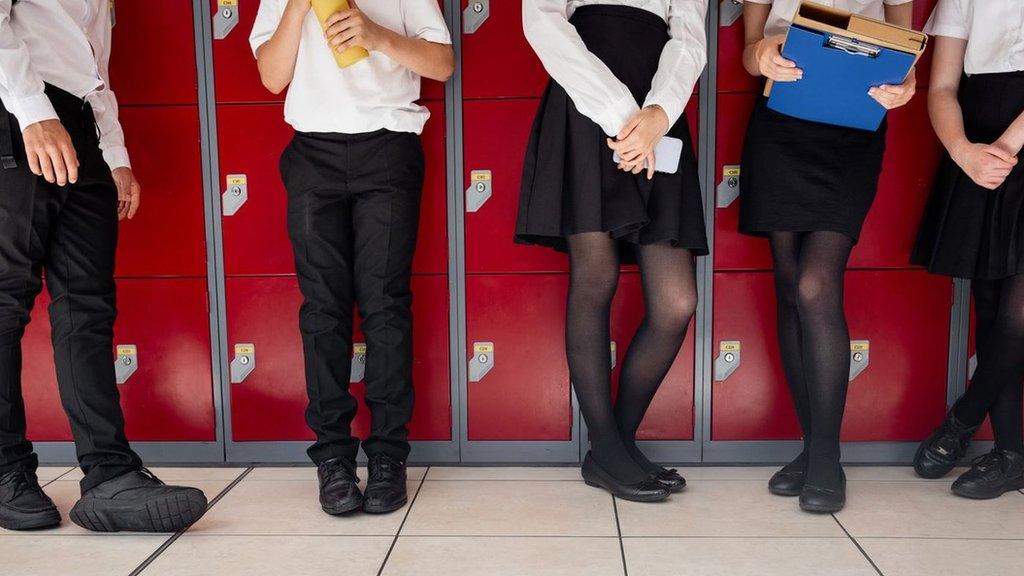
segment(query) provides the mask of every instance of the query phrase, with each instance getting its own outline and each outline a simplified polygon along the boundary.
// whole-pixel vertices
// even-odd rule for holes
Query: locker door
[[[468,440],[571,440],[572,410],[569,381],[564,345],[564,326],[567,279],[565,275],[510,275],[506,276],[471,276],[466,279],[467,307],[467,356],[469,360],[468,409]]]
[[[192,4],[190,0],[163,0],[159,2],[141,2],[130,0],[121,0],[110,4],[114,19],[110,68],[110,82],[121,105],[145,104],[196,104],[198,97],[198,77],[195,53],[195,42]]]
[[[141,207],[135,218],[121,224],[117,264],[117,276],[205,276],[206,270],[204,207],[198,111],[191,107],[122,108],[120,114],[134,171],[142,187]]]
[[[522,29],[521,2],[504,0],[462,0],[463,16],[463,42],[462,46],[463,82],[463,94],[466,99],[495,98],[515,98],[538,97],[543,93],[548,77],[542,65],[525,38]]]
[[[742,16],[743,5],[737,0],[719,0],[718,45],[718,92],[759,92],[761,88],[761,81],[749,75],[744,68],[742,62],[742,56],[744,48],[744,22]]]

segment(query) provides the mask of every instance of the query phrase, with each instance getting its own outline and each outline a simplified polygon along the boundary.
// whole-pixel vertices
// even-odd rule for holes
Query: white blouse
[[[764,36],[767,37],[786,33],[801,4],[801,0],[741,0],[739,1],[760,4],[771,4],[772,6],[765,28]],[[914,0],[811,0],[818,4],[843,10],[873,19],[885,21],[884,5],[899,5],[911,2]]]
[[[706,64],[707,58],[707,45],[705,28],[708,0],[523,0],[522,11],[524,34],[549,74],[568,94],[579,111],[599,125],[608,136],[615,136],[640,108],[628,89],[601,60],[589,52],[569,19],[573,12],[581,6],[594,4],[630,6],[646,10],[666,20],[671,38],[663,50],[656,75],[643,106],[658,105],[667,113],[671,126],[678,121]]]
[[[1024,0],[940,0],[925,29],[928,34],[968,40],[963,70],[968,74],[976,74],[1024,71]]]

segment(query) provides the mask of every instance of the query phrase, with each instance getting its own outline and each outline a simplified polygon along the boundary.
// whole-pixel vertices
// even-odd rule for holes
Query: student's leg
[[[666,243],[642,246],[637,249],[645,301],[645,316],[627,351],[621,370],[615,410],[616,421],[627,450],[634,460],[648,473],[659,473],[662,469],[645,457],[636,445],[636,433],[656,393],[676,359],[697,304],[697,291],[693,258],[690,250],[672,247]]]

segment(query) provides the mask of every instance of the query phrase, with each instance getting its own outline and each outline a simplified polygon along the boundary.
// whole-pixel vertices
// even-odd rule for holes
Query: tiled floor
[[[195,527],[179,535],[92,535],[66,521],[61,529],[23,534],[0,531],[0,574],[14,576],[170,575],[309,576],[341,574],[348,576],[494,576],[615,575],[646,576],[769,575],[930,576],[1019,575],[1024,565],[1024,493],[1010,493],[995,501],[971,502],[949,494],[949,481],[921,481],[905,468],[849,468],[849,506],[837,515],[814,516],[798,512],[796,500],[771,497],[764,487],[771,468],[687,468],[688,489],[664,504],[643,505],[617,500],[583,484],[574,468],[428,468],[410,470],[410,505],[393,515],[331,518],[318,511],[315,474],[312,468],[170,468],[153,470],[165,480],[200,486],[212,500],[208,514]],[[77,496],[77,470],[50,468],[39,471],[48,491],[65,515]]]

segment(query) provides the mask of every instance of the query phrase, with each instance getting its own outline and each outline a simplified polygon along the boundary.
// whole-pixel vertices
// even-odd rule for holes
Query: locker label
[[[731,26],[739,19],[743,12],[743,8],[739,0],[721,0],[719,7],[719,27],[727,27]]]
[[[115,375],[117,384],[125,384],[138,369],[138,355],[137,346],[133,345],[116,345]]]
[[[969,359],[968,364],[968,380],[973,380],[976,371],[978,367],[978,361],[977,354],[973,354]]]
[[[614,340],[610,344],[611,368],[613,371],[616,367],[617,363],[617,344]]]
[[[226,188],[222,195],[222,210],[224,216],[234,216],[247,201],[248,197],[247,188],[247,175],[234,174],[226,176]]]
[[[476,212],[488,201],[492,194],[492,172],[489,170],[472,170],[470,180],[470,185],[466,192],[466,211],[472,213]]]
[[[464,34],[473,34],[478,30],[489,17],[489,0],[470,0],[463,12],[463,30]]]
[[[251,343],[243,343],[234,345],[234,356],[230,364],[230,378],[232,384],[238,384],[243,382],[256,369],[255,350],[255,345]]]
[[[723,168],[722,180],[717,189],[716,198],[716,208],[728,208],[739,196],[740,192],[740,165],[728,165]]]
[[[869,366],[870,342],[866,340],[856,340],[851,342],[850,353],[850,366],[849,381],[853,381]]]
[[[724,381],[730,377],[739,367],[741,363],[741,343],[738,341],[722,341],[719,346],[719,353],[714,362],[714,379],[719,382]]]
[[[493,342],[474,342],[473,347],[473,356],[470,360],[469,365],[469,382],[480,382],[491,370],[494,366],[494,346]]]
[[[213,30],[215,39],[220,40],[225,39],[239,23],[238,4],[238,0],[218,0],[218,8],[216,13],[213,18]]]
[[[353,352],[350,376],[350,383],[357,383],[363,381],[365,376],[366,358],[366,353],[367,347],[365,343],[355,343],[353,347]]]

